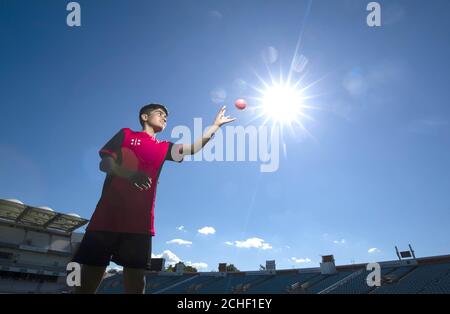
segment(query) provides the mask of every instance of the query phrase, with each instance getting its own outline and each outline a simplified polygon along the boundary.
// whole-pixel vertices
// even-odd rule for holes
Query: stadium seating
[[[250,289],[247,293],[264,294],[273,294],[271,293],[279,294],[283,294],[287,293],[288,288],[297,283],[301,284],[311,279],[320,275],[320,273],[316,272],[310,273],[287,272],[274,276],[273,276],[268,280],[252,287]]]
[[[339,272],[335,274],[331,275],[321,275],[321,278],[314,284],[306,288],[306,293],[311,294],[315,294],[320,292],[328,287],[349,276],[354,272],[352,271],[345,271],[343,272]]]
[[[450,268],[450,263],[443,263],[441,264],[433,264],[413,267],[410,272],[406,272],[397,282],[390,284],[385,284],[373,291],[376,294],[401,294],[410,293],[415,294],[424,292],[429,285],[431,287],[438,282],[442,277],[447,275]]]
[[[365,294],[369,292],[375,288],[368,286],[366,281],[370,271],[364,270],[366,269],[361,269],[360,274],[357,275],[328,292],[330,294]],[[381,268],[381,275],[383,276],[392,272],[395,268]]]
[[[381,268],[381,287],[368,287],[366,280],[370,272],[363,268],[346,268],[334,274],[321,274],[318,269],[303,271],[294,270],[278,271],[272,274],[263,272],[258,274],[241,272],[223,274],[211,273],[175,275],[169,275],[162,273],[152,273],[147,275],[147,282],[146,293],[181,294],[284,294],[288,293],[307,294],[325,293],[330,294],[371,294],[422,293],[450,293],[450,262],[428,264],[406,265],[401,263],[393,264]],[[123,293],[121,274],[117,274],[108,278],[103,281],[99,290],[100,293]]]
[[[429,294],[450,294],[450,267],[449,269],[443,277],[433,279],[424,289],[420,291],[420,293]]]

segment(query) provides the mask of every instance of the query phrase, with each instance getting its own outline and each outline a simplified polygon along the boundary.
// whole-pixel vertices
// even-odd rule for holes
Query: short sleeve
[[[100,157],[104,157],[108,156],[112,157],[116,161],[120,159],[121,153],[121,148],[125,135],[124,130],[122,129],[104,145],[99,152]]]
[[[175,144],[171,142],[169,142],[169,145],[165,159],[165,160],[174,161],[179,163],[183,161],[182,146],[182,144]]]

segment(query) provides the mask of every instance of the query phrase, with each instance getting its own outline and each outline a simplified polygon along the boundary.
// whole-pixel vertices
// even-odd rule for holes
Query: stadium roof
[[[16,224],[22,226],[27,226],[34,227],[51,231],[53,230],[68,233],[70,233],[82,226],[86,224],[89,221],[74,214],[65,214],[56,212],[49,208],[43,207],[34,207],[26,205],[19,201],[15,200],[8,200],[0,199],[0,221],[3,221]]]

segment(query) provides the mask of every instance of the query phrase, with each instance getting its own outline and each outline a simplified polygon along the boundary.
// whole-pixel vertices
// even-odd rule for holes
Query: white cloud
[[[231,246],[235,245],[232,243],[234,242],[229,241],[226,241],[225,244]]]
[[[192,244],[192,242],[190,241],[185,240],[181,239],[172,239],[174,240],[167,241],[166,244],[171,244],[186,245],[188,246]]]
[[[169,250],[165,250],[162,254],[156,254],[156,255],[152,253],[152,258],[164,258],[166,262],[167,265],[174,265],[182,260],[175,254]]]
[[[382,252],[377,248],[371,248],[368,250],[369,251],[367,252],[372,254],[373,253],[377,253]]]
[[[207,264],[203,262],[197,262],[193,263],[189,261],[188,260],[185,264],[186,266],[190,266],[196,268],[198,270],[204,270],[208,268],[208,264]]]
[[[215,234],[216,230],[212,227],[211,227],[206,226],[198,230],[199,233],[206,235],[211,234]]]
[[[308,263],[312,262],[311,259],[307,258],[299,258],[293,257],[289,260],[295,263]]]
[[[162,254],[153,254],[152,252],[152,258],[164,258],[166,261],[166,266],[172,265],[173,266],[179,262],[181,262],[181,260],[176,254],[169,250],[165,250]],[[188,261],[183,263],[186,264],[184,265],[194,267],[198,270],[203,270],[207,268],[208,266],[209,265],[203,262],[194,262]]]
[[[343,245],[347,242],[346,241],[345,239],[340,239],[342,240],[334,240],[333,242],[334,244]]]
[[[182,225],[176,228],[176,229],[180,231],[185,231],[185,227]]]
[[[254,237],[255,238],[250,238],[244,241],[234,241],[234,243],[228,242],[225,243],[228,245],[233,245],[239,248],[255,248],[265,250],[272,249],[272,246],[268,243],[267,243],[262,239]]]

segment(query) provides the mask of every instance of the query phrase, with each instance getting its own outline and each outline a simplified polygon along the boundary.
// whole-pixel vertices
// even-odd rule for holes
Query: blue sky
[[[175,141],[170,131],[181,124],[193,129],[193,117],[203,117],[204,123],[211,122],[222,104],[228,104],[230,114],[238,118],[234,125],[260,125],[260,120],[252,121],[255,91],[249,86],[262,86],[255,73],[270,82],[269,71],[287,73],[299,36],[303,33],[299,52],[308,59],[305,83],[324,78],[308,90],[310,104],[317,108],[305,110],[314,120],[301,120],[312,137],[299,130],[285,133],[286,154],[282,155],[278,172],[260,173],[258,162],[204,162],[166,163],[160,178],[156,210],[157,235],[153,242],[154,254],[193,263],[203,270],[216,270],[219,262],[234,263],[240,270],[255,270],[268,259],[275,259],[278,268],[317,267],[322,254],[334,254],[338,264],[396,259],[394,245],[406,249],[411,242],[418,256],[449,254],[450,193],[449,79],[450,59],[448,1],[379,1],[382,7],[382,27],[369,29],[366,22],[368,0],[313,0],[308,14],[308,1],[218,1],[132,1],[80,1],[82,27],[69,28],[66,23],[66,1],[42,1],[0,0],[0,156],[0,198],[16,198],[33,206],[49,206],[55,210],[90,218],[100,195],[104,175],[98,171],[98,149],[123,126],[138,130],[137,110],[144,104],[157,101],[166,104],[170,111],[168,127],[158,138]],[[249,110],[239,111],[233,108],[234,99],[248,98]],[[272,64],[262,57],[268,50],[275,52]],[[214,100],[216,91],[225,91],[223,102]],[[166,243],[175,239],[193,242],[189,245]],[[203,227],[214,227],[215,233],[202,234]]]

